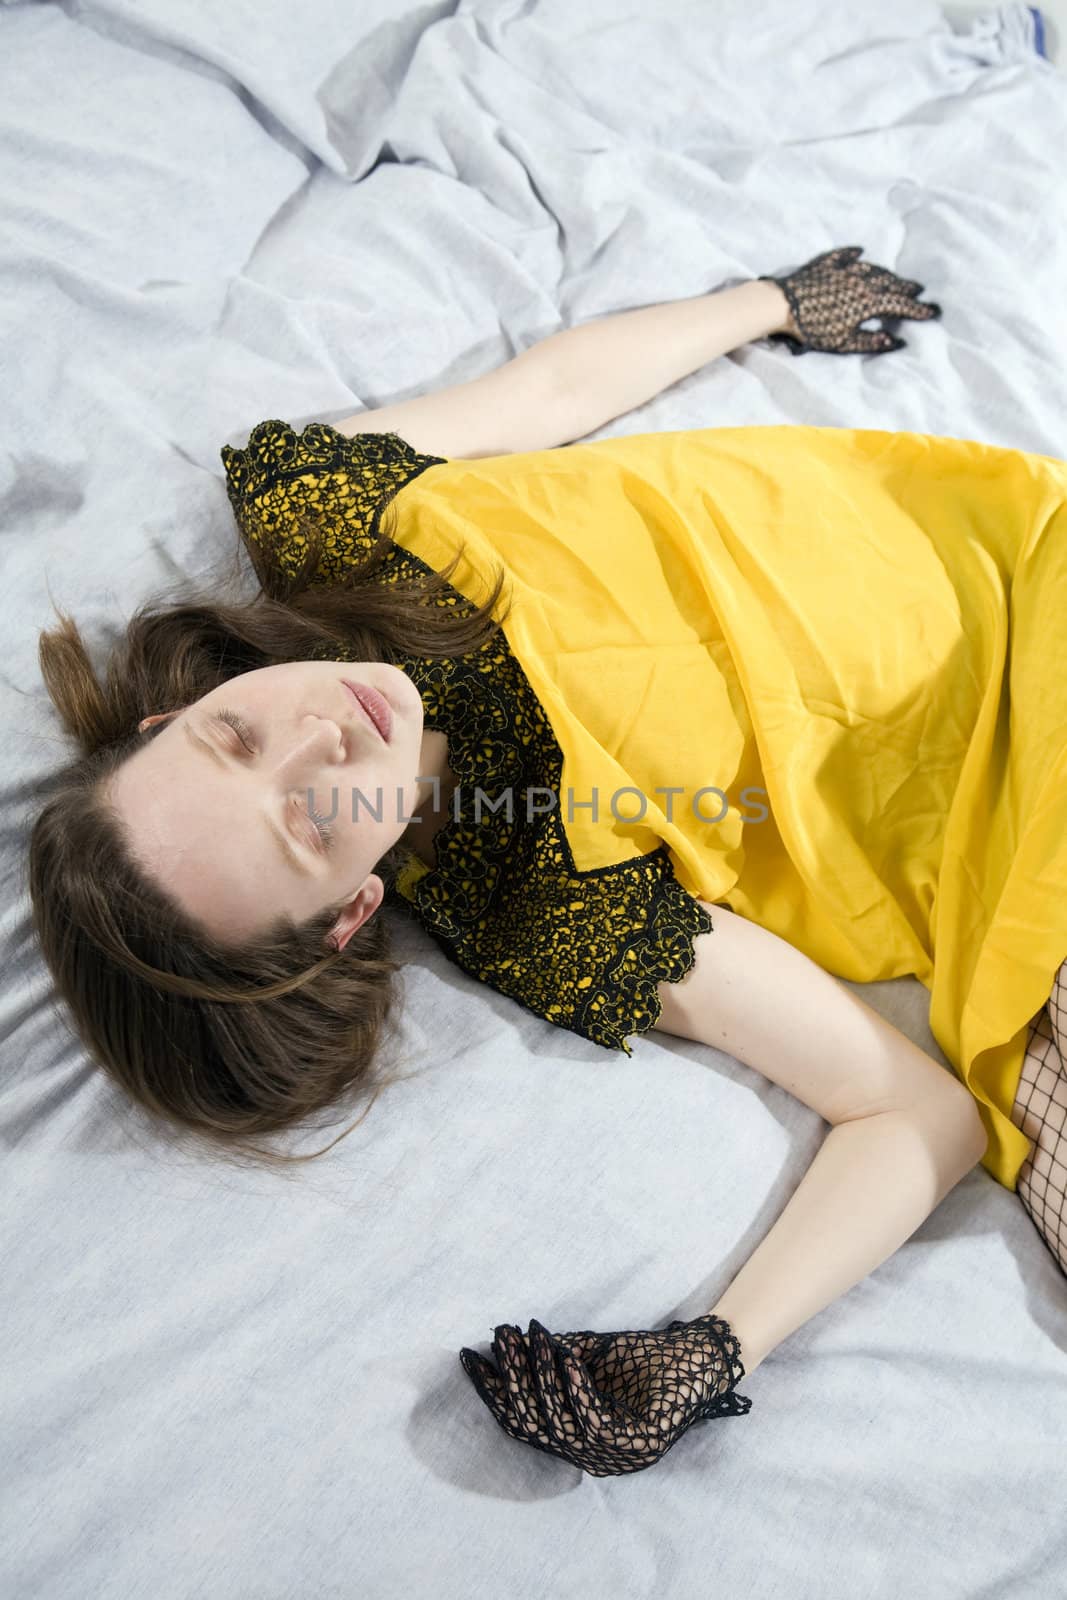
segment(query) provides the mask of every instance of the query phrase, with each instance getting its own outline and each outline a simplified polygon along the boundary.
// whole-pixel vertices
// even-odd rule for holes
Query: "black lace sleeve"
[[[299,435],[286,422],[272,418],[255,425],[243,450],[224,446],[220,452],[225,471],[227,493],[240,531],[258,572],[265,561],[292,575],[307,547],[299,523],[310,516],[326,528],[323,552],[315,577],[318,582],[336,581],[348,567],[363,561],[377,537],[381,513],[398,491],[429,467],[446,459],[420,454],[394,433],[362,433],[349,438],[327,424],[309,423]]]
[[[540,859],[522,883],[502,882],[489,914],[456,918],[460,894],[438,874],[411,872],[422,922],[443,952],[464,971],[543,1018],[604,1047],[632,1055],[628,1037],[651,1030],[660,1016],[659,983],[678,983],[694,966],[694,937],[714,929],[709,912],[675,880],[666,848],[615,867],[580,873],[568,868],[556,829],[548,828],[521,839],[521,855]],[[452,871],[464,870],[458,841],[450,841]],[[467,876],[468,902],[476,883],[478,862]],[[468,860],[477,849],[468,843]]]

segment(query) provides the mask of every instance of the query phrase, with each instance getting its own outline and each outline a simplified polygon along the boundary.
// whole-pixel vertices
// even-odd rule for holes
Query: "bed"
[[[0,689],[3,722],[2,1301],[4,1478],[0,1592],[19,1600],[290,1600],[692,1596],[1041,1600],[1067,1592],[1067,1283],[1017,1200],[978,1166],[884,1266],[786,1340],[753,1377],[749,1417],[697,1426],[650,1472],[598,1481],[507,1438],[476,1395],[457,1358],[463,1344],[487,1352],[495,1323],[540,1320],[550,1329],[655,1327],[710,1309],[793,1193],[827,1131],[816,1114],[729,1056],[660,1034],[639,1038],[629,1059],[560,1030],[466,977],[400,912],[391,913],[404,968],[403,1080],[323,1159],[274,1175],[191,1155],[127,1109],[70,1033],[31,937],[23,852],[39,783],[69,752],[38,675],[36,644],[54,601],[73,612],[102,655],[140,600],[229,558],[236,539],[218,455],[264,417],[326,422],[481,374],[563,326],[797,265],[840,243],[921,282],[945,312],[887,360],[791,354],[765,342],[739,348],[593,435],[779,422],[923,430],[1060,456],[1067,450],[1067,93],[1046,49],[1042,13],[1017,3],[982,9],[898,0],[891,9],[831,0],[422,0],[227,0],[9,0],[0,6],[0,260],[4,371],[0,561],[7,608]],[[863,985],[863,997],[940,1060],[919,983]],[[320,1149],[331,1133],[279,1140],[291,1152]]]

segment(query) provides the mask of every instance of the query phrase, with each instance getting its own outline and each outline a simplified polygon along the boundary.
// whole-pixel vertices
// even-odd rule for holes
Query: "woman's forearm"
[[[833,1126],[782,1214],[710,1310],[727,1320],[738,1339],[748,1375],[790,1334],[869,1275],[903,1245],[979,1159],[951,1099],[932,1095],[929,1104],[886,1110]]]
[[[791,310],[781,289],[773,282],[755,280],[697,297],[616,313],[552,335],[516,358],[515,362],[542,363],[552,369],[566,418],[566,438],[578,439],[642,404],[722,354],[786,327]]]
[[[693,966],[680,983],[659,982],[656,1029],[722,1050],[787,1091],[832,1125],[819,1151],[781,1215],[710,1311],[728,1321],[740,1344],[749,1375],[790,1333],[874,1271],[899,1248],[985,1154],[988,1140],[977,1102],[961,1079],[870,1007],[859,995],[788,941],[722,905],[699,902],[712,915],[714,929],[695,938]]]
[[[646,401],[717,357],[747,342],[790,327],[791,309],[781,289],[772,281],[754,280],[697,297],[613,314],[548,336],[501,366],[465,382],[382,407],[361,410],[332,424],[349,437],[360,432],[397,432],[415,449],[444,457],[470,458],[548,449],[579,439]]]

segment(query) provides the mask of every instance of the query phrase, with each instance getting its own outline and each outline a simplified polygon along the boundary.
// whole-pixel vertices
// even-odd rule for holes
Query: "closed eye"
[[[223,709],[215,714],[215,720],[221,721],[234,728],[244,745],[252,753],[256,752],[251,733],[247,725],[237,713],[228,709]]]
[[[248,725],[239,714],[228,708],[222,708],[214,714],[214,719],[232,727],[249,753],[256,753],[254,738]],[[312,803],[312,790],[307,790],[306,815],[315,828],[324,849],[329,852],[334,842],[334,833],[329,821],[316,812]]]

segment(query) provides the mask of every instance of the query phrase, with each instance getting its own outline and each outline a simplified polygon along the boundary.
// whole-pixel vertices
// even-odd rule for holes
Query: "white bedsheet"
[[[441,0],[416,6],[372,0],[71,0],[0,7],[0,313],[4,418],[0,460],[3,769],[2,1204],[3,1497],[0,1593],[18,1600],[281,1600],[729,1595],[764,1600],[1051,1598],[1066,1592],[1067,1285],[1016,1199],[977,1168],[889,1262],[781,1345],[750,1382],[750,1416],[698,1426],[651,1472],[597,1481],[505,1437],[460,1369],[460,1345],[487,1350],[494,1324],[540,1318],[549,1328],[657,1326],[708,1310],[783,1208],[826,1133],[817,1115],[728,1056],[659,1035],[640,1038],[629,1061],[555,1028],[465,977],[397,913],[413,1079],[385,1093],[362,1126],[320,1161],[280,1178],[184,1157],[125,1109],[64,1027],[30,934],[22,856],[37,783],[67,751],[37,672],[36,641],[56,598],[103,648],[138,602],[183,573],[200,578],[235,540],[218,453],[263,417],[323,421],[482,373],[561,326],[799,264],[840,243],[921,282],[945,310],[939,324],[900,326],[909,348],[888,358],[848,359],[751,344],[591,436],[687,427],[787,422],[925,430],[1062,456],[1067,438],[1067,97],[1063,78],[1035,52],[1031,11],[1011,3],[954,26],[930,0],[875,6],[828,0]],[[923,988],[907,979],[862,992],[932,1053]]]

